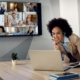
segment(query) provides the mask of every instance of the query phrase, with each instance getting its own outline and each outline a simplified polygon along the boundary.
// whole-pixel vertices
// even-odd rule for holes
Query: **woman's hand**
[[[55,41],[53,41],[54,47],[56,50],[60,50],[60,48],[59,43],[58,43]]]

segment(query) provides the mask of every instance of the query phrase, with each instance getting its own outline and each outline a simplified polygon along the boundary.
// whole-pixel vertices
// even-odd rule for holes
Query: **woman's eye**
[[[52,33],[53,36],[55,33]]]
[[[59,34],[61,33],[56,33]]]

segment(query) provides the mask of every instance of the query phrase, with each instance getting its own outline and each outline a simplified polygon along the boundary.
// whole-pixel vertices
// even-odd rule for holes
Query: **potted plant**
[[[12,58],[12,65],[16,65],[18,57],[17,58],[17,53],[15,53],[13,52],[11,56]]]

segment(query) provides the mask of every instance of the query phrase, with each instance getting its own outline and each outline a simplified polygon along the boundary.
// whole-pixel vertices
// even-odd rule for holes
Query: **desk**
[[[49,74],[57,73],[61,73],[60,72],[52,71],[34,71],[32,66],[30,60],[22,60],[18,61],[16,66],[12,66],[11,61],[1,62],[0,63],[0,77],[1,77],[5,80],[50,80],[48,78]],[[75,72],[80,74],[80,69],[78,68],[74,68],[76,69],[70,69],[66,71],[68,71]],[[80,80],[80,79],[74,79],[76,80]],[[63,64],[66,65],[68,64]]]

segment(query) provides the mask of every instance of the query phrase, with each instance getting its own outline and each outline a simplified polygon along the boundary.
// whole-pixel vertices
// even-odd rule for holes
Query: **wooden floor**
[[[8,62],[8,61],[7,62],[0,62],[0,77],[3,78],[3,80],[49,80],[49,76],[50,74],[57,73],[57,72],[53,72],[53,71],[34,71],[32,65],[31,65],[30,61],[27,60],[24,60],[24,61],[18,61],[16,66],[12,66],[12,64],[11,61]],[[76,71],[75,72],[77,72],[80,73],[80,69],[75,69],[75,70],[74,69],[71,69],[72,72]],[[80,79],[76,79],[76,80],[80,80]],[[59,73],[59,72],[58,72]]]

